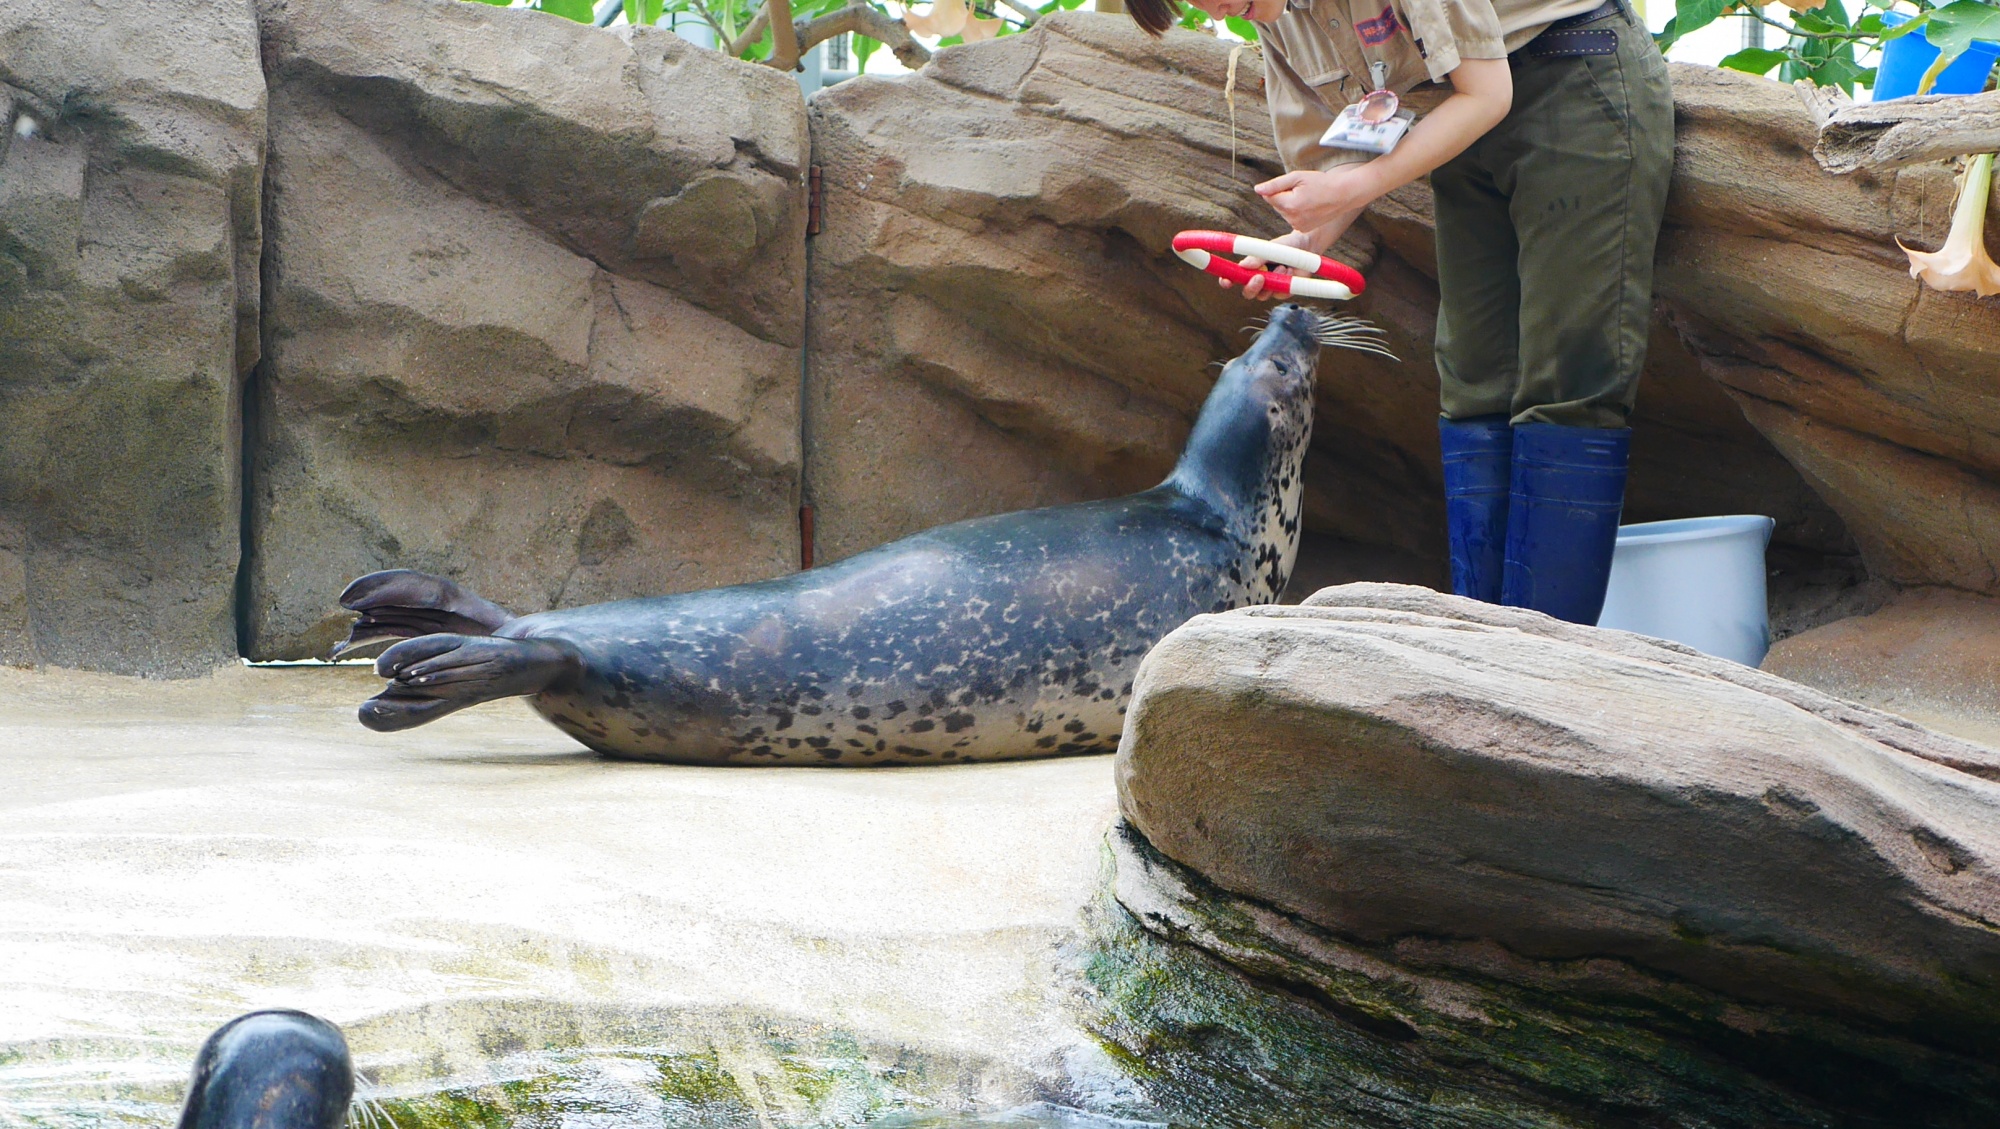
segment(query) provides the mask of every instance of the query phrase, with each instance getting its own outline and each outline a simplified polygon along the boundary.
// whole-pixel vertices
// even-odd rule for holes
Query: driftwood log
[[[1802,84],[1799,91],[1820,125],[1813,155],[1820,165],[1833,174],[1848,174],[1864,167],[1885,170],[1923,162],[2000,150],[2000,91],[1974,95],[1950,95],[1901,98],[1878,103],[1853,103],[1835,88],[1814,88]]]

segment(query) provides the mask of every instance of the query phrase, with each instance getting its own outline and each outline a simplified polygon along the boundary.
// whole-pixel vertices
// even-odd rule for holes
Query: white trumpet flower
[[[1914,251],[1896,240],[1910,259],[1910,274],[1932,288],[1943,291],[1972,291],[1981,297],[2000,294],[2000,265],[1994,262],[1985,248],[1984,235],[1994,156],[1989,154],[1974,157],[1959,180],[1959,192],[1949,233],[1943,246],[1936,252]]]
[[[929,7],[928,11],[920,14],[912,7],[906,7],[903,21],[912,33],[928,37],[947,37],[960,33],[966,21],[967,11],[963,0],[936,0]]]
[[[913,7],[906,7],[903,21],[912,33],[927,37],[945,38],[954,35],[962,35],[965,42],[974,42],[992,38],[996,35],[1001,24],[999,19],[983,19],[969,12],[963,0],[934,0],[926,13],[917,13]]]

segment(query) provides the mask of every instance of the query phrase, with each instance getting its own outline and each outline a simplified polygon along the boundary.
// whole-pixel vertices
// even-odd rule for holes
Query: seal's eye
[[[1279,375],[1289,375],[1289,369],[1284,362],[1274,359],[1271,363]]]

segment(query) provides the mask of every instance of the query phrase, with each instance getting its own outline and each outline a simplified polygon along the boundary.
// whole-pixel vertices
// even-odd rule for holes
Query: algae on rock
[[[1198,951],[1267,986],[1259,991],[1196,975],[1156,992],[1142,975],[1099,976],[1116,1017],[1099,1025],[1134,1065],[1166,1063],[1153,1097],[1167,1107],[1246,1086],[1292,1092],[1328,1125],[1995,1125],[2000,1114],[2000,837],[2000,754],[1677,645],[1403,586],[1351,585],[1319,592],[1298,608],[1263,607],[1195,618],[1155,646],[1140,669],[1119,758],[1120,807],[1131,829],[1119,842],[1117,902],[1170,950]]]
[[[2000,1120],[2000,1071],[1992,1063],[1928,1051],[1810,1017],[1754,1008],[1604,959],[1546,964],[1537,986],[1424,965],[1421,944],[1389,947],[1354,945],[1294,916],[1222,890],[1157,852],[1127,824],[1109,837],[1118,876],[1093,911],[1085,978],[1092,989],[1088,1024],[1172,1123],[1215,1129],[1424,1129],[1670,1125],[1728,1127],[1883,1125],[1986,1126]],[[1496,945],[1495,964],[1510,961]]]

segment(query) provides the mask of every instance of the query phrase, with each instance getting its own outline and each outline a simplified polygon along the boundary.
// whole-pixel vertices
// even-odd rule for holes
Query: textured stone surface
[[[1159,252],[1184,227],[1251,228],[1257,220],[1249,187],[1273,161],[1262,100],[1246,88],[1237,98],[1242,165],[1231,180],[1228,114],[1219,95],[1227,54],[1212,38],[1177,31],[1153,44],[1125,18],[1068,12],[1045,20],[1031,33],[943,53],[917,77],[854,79],[813,100],[815,160],[824,169],[824,230],[812,243],[809,390],[809,485],[825,556],[840,557],[918,529],[967,516],[1130,492],[1154,485],[1169,470],[1213,377],[1203,366],[1239,353],[1247,340],[1236,332],[1259,313]],[[1345,354],[1329,357],[1322,368],[1341,369]]]
[[[247,0],[170,0],[148,5],[78,4],[48,0],[12,0],[0,8],[0,427],[0,661],[177,673],[206,667],[234,652],[232,605],[237,561],[240,376],[256,361],[261,172],[267,110],[254,16]]]
[[[1834,694],[1912,718],[1929,726],[2000,748],[2000,600],[1934,588],[1910,590],[1871,614],[1845,618],[1777,643],[1761,669]]]
[[[1209,378],[1204,365],[1233,354],[1255,310],[1165,253],[1173,232],[1195,227],[1267,233],[1278,222],[1248,189],[1277,170],[1255,56],[1239,59],[1234,148],[1224,86],[1230,49],[1208,37],[1176,32],[1155,44],[1123,17],[1077,12],[1051,17],[1027,35],[945,52],[916,77],[848,82],[813,100],[815,158],[826,170],[825,232],[813,242],[808,490],[819,516],[821,554],[835,558],[945,519],[1141,489],[1166,470]],[[1315,449],[1307,470],[1309,543],[1301,575],[1337,575],[1357,568],[1434,582],[1443,575],[1434,371],[1430,351],[1436,300],[1427,190],[1415,185],[1380,204],[1335,252],[1368,272],[1370,292],[1347,308],[1385,326],[1404,364],[1337,350],[1323,359]],[[1661,323],[1637,421],[1630,520],[1749,511],[1779,518],[1779,544],[1821,554],[1851,551],[1840,523]]]
[[[246,639],[253,658],[321,655],[345,627],[333,598],[352,576],[392,565],[450,574],[517,612],[752,580],[795,568],[806,125],[797,87],[781,74],[704,52],[653,28],[611,33],[535,13],[439,0],[271,3],[261,10],[273,94],[265,362],[253,387]]]
[[[1552,993],[1560,1008],[1624,1004],[1681,1018],[1675,1039],[1820,1104],[1884,1107],[1898,1092],[1916,1108],[1959,1111],[1928,1124],[1976,1124],[2000,1107],[2000,1072],[1976,1063],[2000,1033],[2000,753],[1685,648],[1398,586],[1356,585],[1319,592],[1300,608],[1263,608],[1198,618],[1161,642],[1143,665],[1118,763],[1122,812],[1153,847],[1227,892],[1263,904],[1275,945],[1312,948],[1286,931],[1294,918],[1384,963],[1370,984],[1417,969],[1433,980]],[[1400,1020],[1392,997],[1369,1006],[1385,1043],[1407,1042],[1449,1000],[1411,983],[1420,998]],[[1455,1013],[1473,1029],[1500,1022],[1469,996]],[[1810,1076],[1851,1057],[1850,1079]],[[1337,952],[1315,959],[1351,972]]]
[[[2000,306],[1972,295],[1931,291],[1910,278],[1895,236],[1926,249],[1941,243],[1950,219],[1953,188],[1949,166],[1933,163],[1881,174],[1828,175],[1811,159],[1816,123],[1793,92],[1778,84],[1729,71],[1676,67],[1679,142],[1676,181],[1661,258],[1660,294],[1701,364],[1842,518],[1874,576],[1897,584],[1946,586],[1987,594],[2000,593],[2000,383]]]

